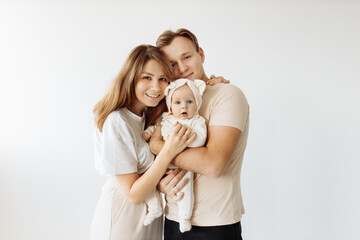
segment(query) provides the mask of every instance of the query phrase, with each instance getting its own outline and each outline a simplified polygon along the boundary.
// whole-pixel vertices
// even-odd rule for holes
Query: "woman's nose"
[[[152,85],[152,89],[155,90],[160,90],[160,85],[158,80],[154,80]]]

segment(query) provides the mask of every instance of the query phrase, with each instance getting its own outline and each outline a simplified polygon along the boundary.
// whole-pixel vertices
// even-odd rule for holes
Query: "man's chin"
[[[185,77],[179,77],[178,79],[182,78],[183,79],[187,79],[193,81],[196,79],[193,73]]]

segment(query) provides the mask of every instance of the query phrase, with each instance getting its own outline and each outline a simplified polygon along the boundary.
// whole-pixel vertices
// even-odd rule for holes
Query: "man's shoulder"
[[[248,109],[248,103],[246,97],[240,88],[234,85],[230,84],[218,84],[207,88],[203,96],[203,101],[204,105],[203,110],[206,109],[212,113],[211,109],[217,108],[222,110],[220,112],[226,111],[224,110],[227,109],[232,112],[237,111],[236,109],[244,110]],[[238,108],[234,108],[234,106],[238,106]]]
[[[205,91],[204,96],[207,96],[211,98],[217,96],[224,96],[235,95],[239,94],[240,95],[244,95],[244,94],[240,88],[234,85],[230,84],[225,84],[221,83],[213,86],[208,86]]]

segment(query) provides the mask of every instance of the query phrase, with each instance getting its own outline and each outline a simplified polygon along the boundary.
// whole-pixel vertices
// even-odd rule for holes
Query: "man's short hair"
[[[164,47],[168,45],[177,37],[185,37],[191,41],[194,45],[197,52],[199,51],[199,46],[198,41],[195,35],[190,31],[184,28],[181,28],[176,31],[168,30],[162,33],[158,38],[156,42],[156,46],[160,48]]]

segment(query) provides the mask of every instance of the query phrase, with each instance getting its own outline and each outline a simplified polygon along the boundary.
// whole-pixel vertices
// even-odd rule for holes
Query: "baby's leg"
[[[145,218],[144,223],[145,226],[150,224],[154,221],[153,220],[159,217],[163,214],[162,200],[159,191],[155,189],[155,190],[151,192],[149,196],[145,199],[145,201],[148,207],[148,212]]]
[[[193,173],[189,171],[188,171],[184,177],[189,179],[188,183],[186,184],[182,190],[183,193],[184,191],[184,197],[178,203],[180,231],[183,232],[189,231],[191,228],[190,217],[191,219],[194,202],[193,183]]]

